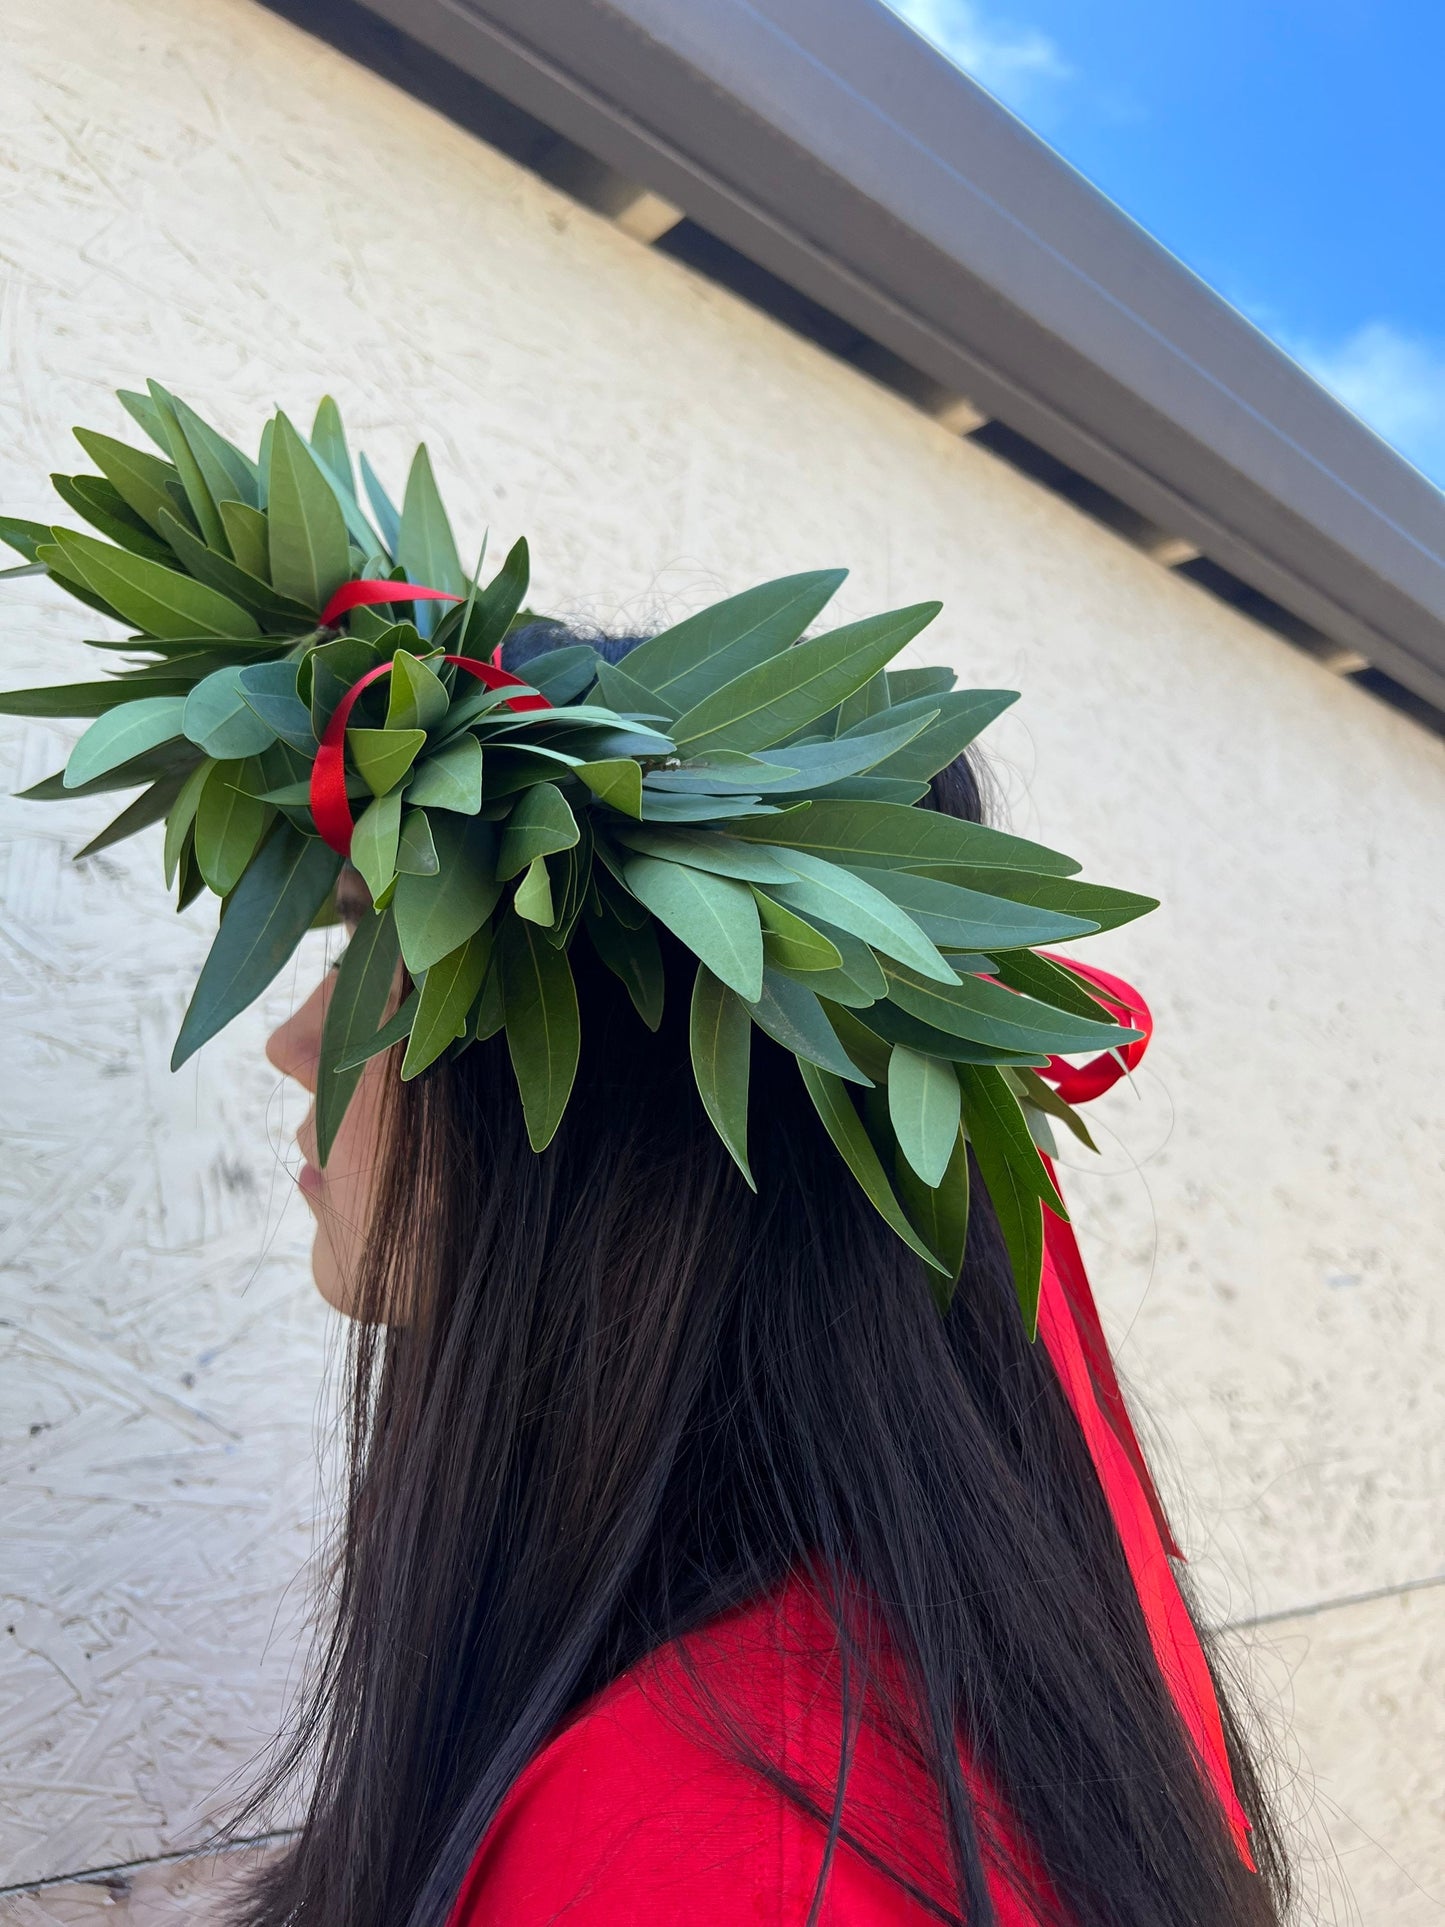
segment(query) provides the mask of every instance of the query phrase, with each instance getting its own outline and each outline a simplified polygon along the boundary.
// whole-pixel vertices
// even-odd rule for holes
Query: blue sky
[[[1445,484],[1445,5],[1428,0],[1173,0],[893,0],[899,11],[1030,125],[1094,183],[1279,343],[1438,484]]]

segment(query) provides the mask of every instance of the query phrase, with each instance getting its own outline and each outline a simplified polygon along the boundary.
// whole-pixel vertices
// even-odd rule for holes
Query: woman
[[[300,1187],[317,1216],[317,1285],[355,1323],[352,1477],[332,1636],[290,1763],[316,1759],[317,1784],[299,1840],[258,1884],[246,1921],[608,1922],[767,1922],[1232,1923],[1276,1920],[1280,1875],[1263,1799],[1236,1731],[1230,1750],[1268,1881],[1245,1871],[1177,1726],[1083,1442],[1043,1351],[1025,1339],[993,1213],[975,1206],[962,1282],[941,1322],[913,1259],[836,1170],[835,1156],[782,1050],[756,1047],[752,1112],[759,1194],[746,1191],[690,1089],[681,957],[655,1046],[641,1049],[636,1016],[614,977],[579,971],[585,1045],[572,1105],[544,1164],[529,1153],[500,1036],[421,1083],[397,1084],[374,1058],[323,1176],[307,1120]],[[272,1063],[308,1085],[319,1050],[327,983],[271,1039]],[[979,781],[964,757],[933,782],[931,806],[978,820]],[[345,872],[339,903],[353,918],[367,903],[361,879]]]
[[[357,935],[341,967],[272,1038],[271,1061],[319,1095],[300,1137],[320,1290],[351,1322],[350,1475],[323,1648],[293,1731],[241,1825],[300,1792],[300,1825],[235,1911],[246,1927],[541,1927],[542,1922],[972,1923],[984,1927],[1229,1927],[1280,1920],[1287,1882],[1259,1782],[1170,1577],[1143,1472],[1100,1345],[1093,1350],[1065,1243],[1043,1265],[1045,1342],[1031,1342],[1042,1258],[1040,1202],[1059,1208],[1019,1103],[1074,1119],[1030,1068],[1104,1029],[1080,982],[1028,948],[1044,929],[1095,928],[1122,893],[1073,891],[1068,860],[983,829],[976,770],[952,750],[1005,702],[934,672],[884,670],[934,605],[797,642],[838,578],[801,576],[731,600],[631,652],[518,620],[526,551],[466,595],[427,468],[400,518],[371,482],[375,529],[358,508],[339,422],[323,408],[308,444],[279,416],[255,465],[155,385],[126,403],[174,465],[92,438],[114,542],[7,522],[4,537],[83,600],[132,623],[156,659],[110,703],[42,794],[150,782],[102,841],[162,816],[182,899],[209,883],[227,908],[177,1046],[178,1061],[265,988],[329,892]],[[464,603],[428,634],[428,600]]]

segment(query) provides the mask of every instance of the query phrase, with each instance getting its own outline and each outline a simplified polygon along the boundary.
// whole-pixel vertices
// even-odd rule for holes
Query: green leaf
[[[318,468],[338,501],[353,549],[353,564],[364,576],[389,575],[392,565],[383,553],[381,537],[366,516],[348,480],[332,467],[319,450],[313,447],[312,454]],[[351,633],[366,633],[368,611],[361,609],[349,612],[348,625]]]
[[[970,1177],[967,1140],[961,1129],[957,1131],[944,1177],[936,1187],[925,1186],[900,1153],[895,1158],[895,1187],[908,1217],[931,1251],[937,1254],[945,1269],[933,1282],[935,1299],[941,1312],[947,1313],[963,1267],[966,1250],[970,1199]]]
[[[1042,1002],[1087,1018],[1105,1021],[1111,1014],[1089,982],[1063,966],[1062,962],[1023,949],[999,956],[994,974],[1009,988],[1026,993]]]
[[[649,768],[647,779],[650,788],[686,794],[719,795],[765,792],[786,783],[796,771],[788,761],[786,751],[778,752],[779,761],[767,761],[760,757],[734,751],[717,750],[704,757],[690,758],[671,767]]]
[[[482,797],[483,758],[481,748],[475,737],[466,735],[451,746],[423,760],[408,789],[408,801],[414,805],[449,810],[473,816],[481,809]]]
[[[496,576],[477,596],[458,637],[456,653],[487,657],[502,643],[526,595],[530,573],[529,549],[525,539],[519,539],[513,546]]]
[[[1005,1073],[1025,1107],[1045,1114],[1062,1122],[1085,1148],[1097,1154],[1098,1148],[1078,1111],[1058,1094],[1035,1070],[1011,1065]]]
[[[655,927],[649,919],[636,928],[629,927],[610,914],[597,914],[589,910],[586,918],[588,934],[601,961],[622,982],[640,1018],[650,1030],[657,1031],[663,1014],[665,978]]]
[[[766,817],[772,821],[779,813],[775,806],[761,804],[747,797],[719,797],[676,795],[656,792],[644,782],[643,799],[643,816],[646,823],[701,824],[727,822],[730,826],[750,817]]]
[[[617,812],[635,820],[642,817],[642,773],[640,765],[633,759],[621,758],[579,764],[574,773],[604,804]]]
[[[339,1074],[359,1068],[374,1057],[393,1047],[408,1037],[419,1006],[420,992],[413,989],[405,998],[395,1013],[368,1039],[360,1039],[337,1059],[336,1069]]]
[[[361,638],[346,634],[308,650],[298,665],[297,694],[309,703],[312,729],[319,741],[338,705],[361,677],[380,666],[382,659],[377,649]]]
[[[131,554],[84,534],[57,530],[57,543],[68,569],[105,599],[124,619],[146,633],[163,638],[209,638],[246,639],[260,634],[256,620],[228,597],[182,573],[142,556]]]
[[[468,577],[460,562],[450,524],[435,480],[425,445],[418,446],[408,475],[395,554],[412,582],[463,595],[467,591]],[[435,613],[424,604],[417,604],[417,625],[423,636],[430,635]]]
[[[926,726],[926,717],[905,720],[892,728],[815,744],[791,744],[771,755],[776,765],[791,767],[796,773],[767,785],[768,796],[820,789],[873,768],[895,750],[917,737]],[[761,760],[767,765],[771,758],[765,752]]]
[[[557,900],[557,912],[549,940],[563,948],[568,944],[589,892],[594,864],[595,841],[590,824],[585,817],[579,824],[579,844],[559,854],[548,863]]]
[[[763,974],[763,988],[758,1000],[744,1000],[751,1019],[775,1041],[799,1058],[852,1082],[867,1086],[872,1080],[853,1063],[837,1037],[819,1000],[810,988],[768,967]]]
[[[393,656],[393,669],[388,692],[387,727],[391,729],[432,729],[445,717],[451,700],[448,690],[431,668],[405,649],[398,649]]]
[[[839,705],[832,732],[835,737],[843,737],[859,725],[881,716],[891,708],[891,702],[886,671],[880,670]]]
[[[788,907],[803,914],[819,917],[848,931],[892,959],[912,965],[922,975],[950,985],[956,981],[952,969],[910,918],[872,885],[850,871],[800,850],[783,859],[798,870],[796,881],[771,887],[771,893]]]
[[[935,1027],[898,1007],[895,1002],[881,1001],[868,1007],[862,1021],[881,1038],[954,1063],[1026,1065],[1037,1066],[1047,1063],[1048,1054],[1045,1050],[1020,1051],[970,1040]]]
[[[396,874],[401,814],[401,791],[399,787],[388,794],[377,797],[362,813],[355,823],[349,860],[363,878],[373,899],[380,896]]]
[[[171,1059],[176,1068],[264,992],[294,951],[332,889],[340,868],[340,857],[317,839],[305,836],[283,821],[278,823],[236,886],[195,988]]]
[[[352,467],[339,408],[330,395],[323,397],[317,407],[310,439],[312,448],[354,495],[355,489]]]
[[[339,1128],[360,1077],[361,1065],[342,1070],[339,1062],[361,1044],[370,1044],[383,1021],[394,989],[399,955],[393,916],[389,910],[364,916],[342,953],[335,975],[323,1026],[316,1072],[315,1121],[319,1164],[326,1166]]]
[[[1121,926],[1158,907],[1158,899],[1104,886],[1083,883],[1061,875],[1039,875],[1008,869],[992,870],[952,864],[944,866],[929,865],[924,873],[968,888],[973,888],[1026,905],[1091,921],[1100,932]]]
[[[102,534],[126,550],[169,565],[174,559],[171,547],[155,535],[129,507],[112,484],[100,477],[52,474],[51,481],[63,500]],[[50,541],[50,531],[45,531],[45,540]]]
[[[900,1238],[934,1270],[945,1270],[944,1264],[918,1235],[899,1203],[844,1083],[827,1071],[800,1059],[799,1070],[809,1095],[831,1139],[871,1203]]]
[[[617,828],[614,832],[617,842],[639,853],[659,857],[748,882],[770,884],[795,881],[796,874],[766,848],[746,844],[721,832],[702,832],[685,828],[640,827]]]
[[[826,800],[857,800],[888,803],[906,807],[916,804],[927,794],[928,783],[888,778],[869,773],[844,779],[829,786],[826,792]]]
[[[73,789],[181,735],[186,698],[173,695],[152,697],[124,703],[99,717],[81,736],[67,762],[64,780],[66,789]]]
[[[501,973],[495,962],[495,949],[494,945],[494,963],[488,970],[482,988],[468,1016],[466,1036],[468,1042],[484,1041],[504,1029],[505,1015],[501,992]]]
[[[158,821],[173,807],[186,779],[184,773],[179,771],[158,779],[124,809],[103,829],[76,853],[74,861],[78,861],[113,845]]]
[[[401,874],[422,877],[436,877],[440,866],[429,818],[424,810],[410,808],[402,818],[396,854],[396,868]]]
[[[200,757],[183,738],[176,738],[159,748],[131,758],[130,763],[120,763],[104,775],[66,789],[66,772],[62,768],[30,785],[28,790],[15,790],[15,802],[22,804],[61,804],[73,796],[105,796],[114,790],[137,790],[143,784],[178,772],[185,776],[196,767]]]
[[[38,546],[52,544],[54,532],[49,525],[12,517],[0,516],[0,541],[22,555],[28,563],[36,563]]]
[[[249,665],[241,669],[235,684],[246,703],[280,741],[310,759],[314,758],[318,745],[309,710],[298,694],[298,664],[292,660]]]
[[[509,880],[531,865],[536,858],[574,846],[579,840],[578,825],[569,805],[555,784],[542,782],[529,789],[513,808],[502,837],[496,872],[499,881]]]
[[[859,993],[865,1004],[870,1004],[888,996],[888,984],[881,967],[869,945],[854,934],[820,919],[818,927],[840,953],[840,970]],[[819,985],[817,991],[820,996],[836,996],[836,992]]]
[[[190,678],[179,677],[159,687],[150,680],[139,688],[132,683],[116,679],[82,684],[0,691],[0,713],[25,717],[66,718],[98,717],[122,707],[129,707],[144,693],[146,697],[166,696],[183,700],[191,685]]]
[[[167,392],[152,380],[148,385],[166,447],[171,456],[204,545],[224,552],[226,544],[224,530],[213,498],[201,468],[178,419],[174,402]],[[162,529],[167,541],[171,541],[170,533]]]
[[[690,1007],[690,1054],[698,1092],[716,1131],[752,1190],[756,1190],[747,1155],[747,1127],[752,1023],[741,1000],[703,965],[698,966]]]
[[[575,987],[566,954],[552,947],[540,931],[512,915],[503,920],[499,947],[507,1045],[520,1094],[530,1144],[536,1152],[548,1146],[560,1123],[574,1082],[580,1051],[580,1020]]]
[[[497,836],[494,824],[443,813],[430,823],[439,868],[433,877],[401,873],[393,902],[403,958],[412,974],[418,974],[460,946],[489,919],[502,891],[495,874]],[[410,811],[405,822],[428,821],[424,812]]]
[[[748,1003],[755,1002],[763,991],[763,957],[761,930],[756,902],[749,887],[742,882],[653,857],[631,855],[623,865],[626,885],[711,971]]]
[[[550,879],[545,858],[539,856],[532,861],[516,890],[512,905],[516,915],[533,924],[550,928],[556,922]]]
[[[267,506],[270,578],[275,589],[318,613],[350,575],[350,547],[343,513],[335,495],[296,429],[282,412],[277,414],[270,445],[267,478]]]
[[[950,694],[937,704],[938,718],[906,745],[877,766],[876,775],[927,781],[957,758],[994,719],[1018,699],[1016,691],[968,690]]]
[[[210,548],[172,516],[160,518],[170,547],[192,577],[249,611],[260,622],[280,634],[302,634],[312,627],[315,620],[302,605],[278,594],[266,581]]]
[[[953,691],[957,678],[953,671],[944,667],[891,669],[885,672],[888,685],[891,705],[895,706],[927,696],[942,695]]]
[[[246,672],[241,666],[233,665],[210,674],[194,687],[184,706],[183,733],[210,757],[234,760],[262,753],[275,739],[274,733],[248,700],[240,679]]]
[[[226,499],[218,502],[218,510],[231,552],[238,566],[257,579],[270,583],[268,524],[265,513],[243,501]]]
[[[117,398],[136,422],[154,443],[164,451],[167,447],[159,412],[149,395],[144,395],[134,391],[122,389],[115,391]]]
[[[427,968],[400,1075],[406,1082],[430,1066],[465,1029],[467,1017],[486,977],[492,950],[492,928],[486,923],[453,951]]]
[[[672,728],[675,743],[691,752],[718,747],[756,751],[783,742],[842,701],[903,648],[939,612],[940,604],[927,603],[868,619],[801,643],[746,671],[685,712]]]
[[[142,521],[160,536],[159,517],[162,512],[175,513],[176,501],[167,484],[179,484],[179,478],[172,464],[106,435],[76,427],[75,436],[87,454]]]
[[[641,683],[634,681],[625,668],[599,658],[596,673],[596,700],[620,716],[670,719],[676,715],[676,709]]]
[[[196,860],[207,886],[219,896],[227,897],[237,884],[263,837],[273,814],[269,806],[236,788],[237,762],[218,761],[213,764],[199,799],[194,828]]]
[[[945,985],[929,981],[890,959],[882,965],[889,980],[891,999],[903,1010],[937,1029],[1005,1050],[1054,1054],[1117,1048],[1142,1034],[1112,1022],[1084,1019],[972,976]]]
[[[75,574],[66,572],[65,555],[56,541],[42,546],[38,556],[41,565],[53,583],[69,596],[114,621],[125,622],[125,617]]]
[[[526,665],[526,681],[556,705],[572,704],[591,687],[602,659],[595,648],[586,644],[573,644],[555,649],[530,659]]]
[[[379,529],[388,551],[393,558],[398,558],[400,527],[400,518],[398,512],[376,476],[364,452],[359,457],[359,466],[364,486],[376,518]]]
[[[697,704],[735,678],[789,648],[815,618],[845,578],[846,570],[804,573],[766,583],[719,602],[641,644],[627,653],[626,677],[665,700],[673,714]]]
[[[831,940],[793,912],[755,888],[754,892],[763,929],[765,962],[785,969],[806,973],[842,970],[842,954]]]
[[[907,871],[876,869],[854,863],[851,873],[867,882],[905,911],[924,933],[937,944],[956,949],[1008,950],[1089,934],[1097,927],[1089,921],[1018,905],[1006,898],[996,897]]]
[[[938,865],[967,865],[1066,877],[1079,870],[1076,861],[1038,845],[984,826],[929,810],[897,804],[820,799],[790,814],[776,831],[754,828],[737,832],[746,837],[806,850],[842,864],[929,870]],[[988,892],[994,884],[960,876],[952,879]],[[1000,888],[995,893],[1020,899],[1012,891]]]
[[[356,769],[375,797],[384,796],[399,785],[426,744],[426,732],[419,728],[394,728],[389,726],[383,729],[349,728],[346,732],[346,745]],[[412,795],[408,800],[418,805],[428,799]]]
[[[163,857],[165,882],[168,888],[174,883],[185,839],[191,833],[203,788],[208,780],[213,765],[208,761],[203,761],[188,774],[167,817]]]
[[[889,1115],[897,1143],[905,1159],[926,1187],[934,1188],[941,1182],[958,1136],[960,1117],[959,1079],[951,1064],[895,1044],[890,1056],[887,1083]]]
[[[178,397],[170,397],[176,420],[184,436],[211,497],[219,511],[223,502],[229,499],[254,508],[260,502],[257,465],[237,447],[223,436]]]
[[[1039,1182],[1044,1170],[1015,1095],[999,1070],[964,1065],[959,1071],[964,1120],[981,1177],[988,1192],[1003,1235],[1026,1328],[1031,1339],[1036,1335],[1043,1252],[1043,1229]]]

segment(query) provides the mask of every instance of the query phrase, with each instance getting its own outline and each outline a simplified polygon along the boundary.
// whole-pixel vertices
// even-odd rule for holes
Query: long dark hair
[[[558,1137],[542,1157],[530,1152],[502,1038],[492,1039],[391,1095],[383,1173],[351,1350],[349,1490],[332,1575],[328,1627],[297,1721],[248,1817],[299,1784],[305,1815],[294,1841],[256,1878],[234,1919],[248,1927],[442,1927],[480,1836],[520,1771],[572,1709],[652,1649],[806,1568],[848,1641],[847,1599],[869,1599],[908,1686],[912,1746],[929,1767],[954,1865],[950,1918],[991,1924],[982,1838],[960,1764],[958,1741],[981,1763],[1046,1872],[1060,1918],[1080,1927],[1236,1927],[1279,1920],[1286,1875],[1256,1774],[1225,1702],[1235,1770],[1263,1877],[1243,1870],[1156,1668],[1139,1606],[1084,1444],[1043,1350],[1024,1336],[996,1223],[977,1185],[963,1279],[947,1318],[938,1316],[922,1270],[842,1173],[788,1056],[757,1034],[750,1122],[758,1196],[744,1187],[701,1109],[687,1070],[687,975],[673,955],[661,1031],[648,1035],[616,982],[574,945],[585,1040],[577,1087]],[[976,769],[963,759],[934,782],[933,806],[976,819],[983,813]],[[764,1757],[755,1763],[803,1805],[818,1803]],[[820,1821],[849,1838],[842,1799]]]

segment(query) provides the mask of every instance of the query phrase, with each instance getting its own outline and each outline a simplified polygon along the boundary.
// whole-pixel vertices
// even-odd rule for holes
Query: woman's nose
[[[275,1069],[298,1082],[308,1091],[314,1092],[316,1085],[316,1069],[330,981],[328,977],[322,981],[302,1005],[272,1033],[266,1044],[266,1057]]]

